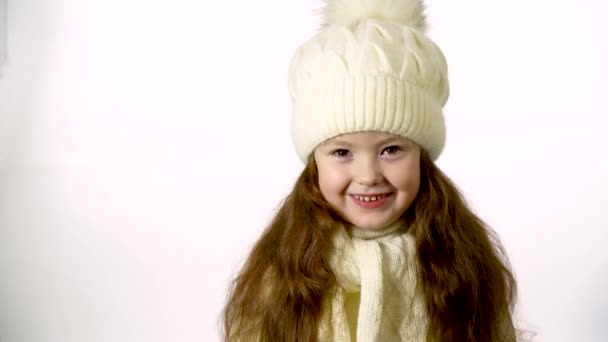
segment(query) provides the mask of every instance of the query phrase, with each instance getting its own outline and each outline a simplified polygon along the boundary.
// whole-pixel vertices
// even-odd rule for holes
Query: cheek
[[[328,199],[332,197],[339,196],[345,191],[349,184],[348,179],[345,172],[339,168],[319,168],[319,186],[323,195]]]
[[[399,190],[406,191],[412,193],[417,193],[420,185],[420,167],[418,163],[414,163],[399,167],[398,169],[392,170],[390,178],[390,182]]]

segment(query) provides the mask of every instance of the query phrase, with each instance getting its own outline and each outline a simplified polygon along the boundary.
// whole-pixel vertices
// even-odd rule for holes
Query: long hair
[[[319,189],[316,164],[313,159],[306,167],[296,182],[294,188],[284,201],[273,220],[255,245],[241,272],[236,279],[223,315],[226,341],[283,341],[287,342],[306,341],[316,341],[317,323],[321,310],[322,299],[335,283],[335,278],[329,267],[328,258],[332,243],[330,237],[337,220]]]
[[[426,302],[429,322],[427,341],[475,341],[510,342],[515,340],[515,331],[511,318],[511,312],[515,297],[515,280],[509,269],[505,253],[493,232],[469,209],[455,186],[434,164],[424,150],[421,159],[421,183],[417,198],[404,214],[414,221],[410,229],[416,238],[422,291]],[[232,286],[227,303],[222,315],[225,340],[229,342],[240,341],[258,341],[315,342],[323,300],[337,283],[328,262],[332,233],[343,223],[321,194],[315,161],[312,157],[270,224],[257,242]]]
[[[516,330],[513,325],[512,314],[516,297],[516,282],[510,269],[506,254],[496,234],[468,208],[461,194],[453,183],[434,164],[424,152],[421,161],[421,181],[419,193],[409,214],[414,213],[415,219],[412,230],[417,242],[418,261],[421,271],[422,285],[429,318],[428,341],[482,341],[503,342],[516,340]]]

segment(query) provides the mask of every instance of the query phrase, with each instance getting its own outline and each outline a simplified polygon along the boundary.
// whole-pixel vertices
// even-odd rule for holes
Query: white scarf
[[[365,230],[354,227],[339,230],[334,237],[334,250],[331,255],[330,262],[332,269],[336,276],[338,284],[333,293],[325,302],[319,327],[319,342],[347,342],[426,341],[427,329],[428,324],[424,299],[417,285],[419,280],[416,256],[415,239],[406,230],[405,224],[399,221],[386,228],[376,231]],[[361,294],[357,317],[348,318],[350,311],[345,307],[346,299]]]

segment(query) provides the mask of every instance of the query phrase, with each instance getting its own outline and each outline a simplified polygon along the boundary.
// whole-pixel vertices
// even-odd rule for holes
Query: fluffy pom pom
[[[322,10],[323,22],[322,26],[327,26],[333,24],[343,25],[351,27],[361,21],[368,19],[376,19],[384,21],[393,22],[409,26],[415,27],[423,31],[426,30],[426,17],[424,13],[424,5],[421,0],[325,0],[325,5]]]

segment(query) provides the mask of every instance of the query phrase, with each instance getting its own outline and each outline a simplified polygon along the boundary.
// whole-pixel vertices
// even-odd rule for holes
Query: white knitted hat
[[[433,160],[437,159],[443,150],[445,139],[445,126],[442,109],[448,99],[449,91],[446,60],[440,49],[425,35],[426,21],[422,0],[325,0],[323,27],[315,36],[298,48],[290,64],[289,77],[289,90],[293,105],[292,124],[292,135],[298,157],[305,163],[317,146],[324,141],[341,134],[365,131],[380,131],[403,136],[415,142],[427,151]]]

